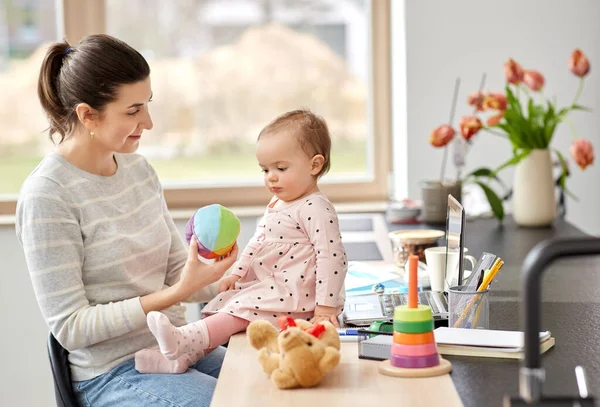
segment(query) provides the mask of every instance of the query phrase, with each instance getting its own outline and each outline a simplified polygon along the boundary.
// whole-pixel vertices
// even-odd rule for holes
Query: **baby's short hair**
[[[317,176],[320,177],[326,174],[330,168],[330,162],[331,140],[327,124],[321,116],[317,115],[308,109],[303,108],[287,112],[279,116],[269,123],[259,134],[258,139],[265,135],[277,133],[286,130],[290,131],[290,134],[294,135],[299,142],[302,149],[311,159],[314,155],[319,154],[324,157],[323,166]]]

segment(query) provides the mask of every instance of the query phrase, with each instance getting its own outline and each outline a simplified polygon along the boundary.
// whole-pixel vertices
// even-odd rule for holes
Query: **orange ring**
[[[407,345],[423,345],[435,342],[434,335],[432,331],[429,332],[412,334],[413,333],[407,333],[393,332],[393,342],[398,344]]]

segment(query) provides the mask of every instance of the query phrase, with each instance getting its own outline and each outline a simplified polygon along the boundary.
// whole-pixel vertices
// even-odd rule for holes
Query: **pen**
[[[337,328],[337,331],[340,336],[358,336],[358,329],[356,328]]]
[[[484,291],[491,283],[504,263],[499,257],[490,271],[484,278],[484,280],[480,286],[479,285],[478,291]]]
[[[477,282],[477,292],[480,289],[487,276],[489,276],[491,272],[495,269],[502,260],[500,257],[497,257],[493,264],[492,262],[492,267],[489,268],[489,270],[484,270],[479,279]]]
[[[471,312],[471,309],[474,304],[477,303],[477,311],[475,315],[476,320],[474,321],[475,323],[478,321],[481,310],[480,304],[482,297],[481,295],[475,295],[467,304],[461,315],[458,319],[453,326],[456,327],[460,326],[465,320]],[[491,283],[504,263],[499,256],[494,263],[491,270],[486,274],[482,282],[477,291],[484,291]],[[467,321],[470,328],[470,321]]]
[[[488,286],[484,286],[484,289],[488,287],[491,283],[493,279],[497,274],[505,262],[501,261],[500,261],[492,271],[490,274],[489,283],[488,281]],[[476,312],[472,321],[474,326],[477,326],[482,307],[481,301],[478,301],[477,311]],[[471,326],[470,322],[469,320],[467,328]]]

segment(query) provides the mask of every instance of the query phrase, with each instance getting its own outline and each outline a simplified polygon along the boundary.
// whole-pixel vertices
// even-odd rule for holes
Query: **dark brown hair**
[[[295,136],[304,152],[311,158],[315,155],[319,154],[324,157],[324,161],[323,166],[317,176],[320,177],[324,175],[329,171],[331,163],[330,161],[331,139],[327,124],[321,116],[317,115],[308,109],[299,109],[287,112],[277,117],[260,132],[258,139],[265,135],[270,134],[277,133],[284,130],[289,130],[291,134]]]
[[[52,141],[54,132],[60,134],[59,144],[72,132],[77,122],[75,107],[80,103],[88,103],[92,108],[101,112],[106,105],[116,99],[118,90],[121,85],[134,83],[146,79],[150,73],[149,65],[142,55],[124,42],[108,35],[99,34],[85,37],[75,46],[70,46],[66,41],[52,44],[48,49],[41,67],[38,84],[38,96],[50,123],[49,134]]]

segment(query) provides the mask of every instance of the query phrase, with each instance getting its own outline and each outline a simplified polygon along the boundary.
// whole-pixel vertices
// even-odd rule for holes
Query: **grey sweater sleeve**
[[[38,304],[50,330],[56,338],[67,350],[71,351],[82,348],[129,333],[146,325],[145,316],[138,297],[105,304],[91,305],[86,297],[86,293],[82,279],[82,269],[84,261],[84,247],[78,209],[71,201],[66,191],[55,182],[43,177],[37,177],[30,180],[23,188],[20,195],[16,215],[16,232],[22,246]]]
[[[162,203],[164,220],[168,226],[171,237],[171,242],[165,282],[166,286],[172,286],[178,282],[187,260],[188,253],[188,249],[185,245],[182,235],[178,231],[167,205],[162,187],[155,171],[148,162],[148,169],[154,179],[155,186],[160,192]],[[184,300],[184,302],[209,302],[217,293],[217,282],[215,284],[205,287]]]

